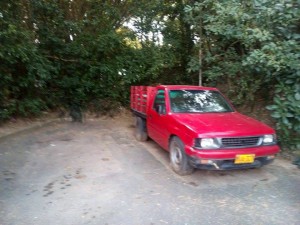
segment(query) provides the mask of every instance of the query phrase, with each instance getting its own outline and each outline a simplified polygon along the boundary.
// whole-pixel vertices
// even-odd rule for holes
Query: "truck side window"
[[[166,110],[165,95],[165,91],[163,90],[158,90],[158,91],[155,98],[154,102],[153,109],[160,114],[166,114]]]

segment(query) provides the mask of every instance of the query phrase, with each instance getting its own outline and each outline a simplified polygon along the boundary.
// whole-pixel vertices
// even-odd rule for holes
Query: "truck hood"
[[[173,114],[172,117],[178,122],[199,137],[223,137],[246,136],[257,136],[267,134],[273,134],[274,130],[268,126],[254,119],[241,114],[236,112],[232,112],[230,113],[215,113],[195,114],[191,113],[185,114]]]

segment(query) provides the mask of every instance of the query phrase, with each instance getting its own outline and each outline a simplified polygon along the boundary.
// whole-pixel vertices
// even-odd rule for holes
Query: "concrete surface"
[[[265,225],[270,224],[300,224],[300,170],[285,160],[278,159],[272,164],[260,169],[250,170],[219,172],[197,170],[193,175],[182,177],[178,176],[171,171],[169,166],[168,153],[151,141],[144,143],[137,142],[134,138],[131,117],[124,120],[112,119],[102,119],[95,121],[87,121],[83,124],[76,124],[68,122],[55,122],[39,128],[0,139],[0,225],[45,225],[49,224],[72,225],[90,224],[95,225],[147,225],[170,224],[186,225],[197,224],[240,224],[245,225],[260,224]]]

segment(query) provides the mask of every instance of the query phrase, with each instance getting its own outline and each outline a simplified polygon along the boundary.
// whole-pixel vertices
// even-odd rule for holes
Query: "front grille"
[[[260,137],[245,137],[241,138],[223,138],[221,139],[222,145],[223,147],[228,148],[233,148],[248,147],[252,147],[257,146],[261,144]]]

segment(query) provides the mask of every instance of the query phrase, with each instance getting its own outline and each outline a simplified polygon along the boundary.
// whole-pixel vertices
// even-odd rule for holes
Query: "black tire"
[[[193,173],[194,169],[189,163],[189,159],[184,150],[184,145],[182,141],[177,137],[173,137],[170,142],[169,147],[170,160],[172,169],[178,174],[183,176],[184,175],[189,175],[189,174]]]
[[[136,121],[135,136],[138,141],[143,142],[147,141],[148,139],[148,137],[146,129],[146,121],[140,117],[138,117],[137,116]]]

